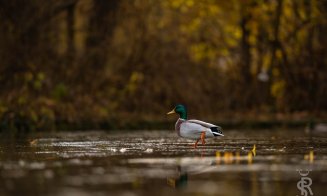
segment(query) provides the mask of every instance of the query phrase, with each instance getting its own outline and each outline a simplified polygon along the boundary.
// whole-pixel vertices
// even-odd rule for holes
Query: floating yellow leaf
[[[248,152],[248,158],[247,156],[248,160],[248,164],[252,164],[253,160],[253,157],[252,152]]]
[[[253,149],[251,151],[254,157],[255,155],[256,157],[256,145],[254,143]]]
[[[307,160],[311,163],[313,163],[314,159],[314,153],[312,149],[309,153],[310,154],[305,154],[304,156],[304,160]]]
[[[225,152],[224,155],[224,163],[227,164],[231,164],[233,161],[233,154],[230,152]]]
[[[313,163],[314,159],[314,152],[311,150],[309,154],[309,159],[310,163]]]
[[[35,146],[37,143],[37,139],[35,139],[29,142],[31,146]]]

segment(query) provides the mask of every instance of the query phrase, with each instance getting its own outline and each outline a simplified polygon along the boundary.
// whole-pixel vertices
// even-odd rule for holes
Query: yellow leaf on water
[[[309,161],[312,162],[313,162],[314,158],[314,152],[311,150],[309,154]]]
[[[248,152],[248,164],[252,164],[253,160],[253,157],[252,152]]]
[[[37,139],[35,139],[29,142],[31,146],[35,146],[37,143]]]
[[[251,151],[254,157],[255,155],[256,157],[256,145],[254,143],[253,149]]]
[[[315,162],[314,161],[314,153],[312,150],[308,153],[310,154],[305,154],[304,156],[304,160],[307,160],[311,163]]]

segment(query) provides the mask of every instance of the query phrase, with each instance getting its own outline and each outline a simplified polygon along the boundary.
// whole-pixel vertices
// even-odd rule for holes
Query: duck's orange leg
[[[205,143],[205,137],[206,133],[204,132],[202,132],[201,135],[200,140],[201,138],[202,145],[205,145],[206,141]]]
[[[194,148],[197,148],[198,142],[201,140],[199,139],[197,140],[196,141],[194,145]]]

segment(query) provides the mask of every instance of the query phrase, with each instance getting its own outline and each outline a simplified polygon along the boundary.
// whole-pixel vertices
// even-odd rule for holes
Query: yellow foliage
[[[271,59],[271,55],[263,55],[262,59],[263,57],[263,66],[262,67],[266,70],[268,70],[270,66]]]
[[[242,36],[242,34],[241,29],[233,26],[226,26],[225,31],[227,32],[225,32],[227,36],[225,37],[225,41],[227,45],[233,47],[238,45],[239,44],[239,40]]]
[[[282,59],[282,52],[279,48],[278,50],[276,50],[275,54],[277,59],[280,59],[278,60]]]
[[[130,78],[130,82],[133,83],[139,82],[139,81],[143,80],[143,74],[139,72],[133,72]]]
[[[187,0],[186,3],[186,4],[188,7],[192,7],[194,4],[194,0]]]
[[[248,40],[250,44],[251,45],[255,45],[257,41],[256,38],[256,36],[252,35],[250,36],[249,36]]]
[[[291,18],[293,14],[293,12],[292,8],[290,4],[291,4],[291,2],[287,2],[286,2],[284,7],[283,5],[283,14],[284,14],[286,18]]]
[[[279,77],[280,76],[280,72],[279,69],[275,68],[273,68],[272,71],[272,75],[275,77]]]
[[[301,1],[288,0],[280,1],[254,1],[236,0],[228,1],[206,0],[164,0],[160,1],[140,0],[129,2],[124,0],[117,3],[101,3],[91,0],[81,0],[67,11],[54,14],[49,21],[46,17],[57,7],[67,6],[61,1],[45,7],[38,1],[31,1],[23,10],[32,10],[36,12],[19,12],[20,6],[12,6],[16,3],[2,3],[8,8],[15,7],[22,18],[26,18],[26,25],[15,24],[10,18],[18,17],[8,9],[8,17],[3,18],[1,35],[2,67],[0,77],[2,88],[0,107],[0,115],[12,111],[18,118],[21,111],[29,121],[36,121],[40,124],[55,120],[56,116],[65,120],[85,119],[86,115],[104,118],[121,109],[122,113],[128,113],[132,107],[136,112],[156,112],[177,100],[181,100],[192,106],[202,102],[205,106],[194,109],[214,107],[209,105],[219,97],[221,101],[213,106],[218,110],[228,111],[233,108],[250,109],[254,106],[272,108],[278,107],[293,110],[314,107],[318,108],[322,104],[321,97],[312,92],[324,92],[321,85],[314,89],[316,84],[325,84],[325,38],[327,21],[319,0]],[[295,79],[293,83],[287,84],[285,78],[275,64],[283,65],[287,64],[290,76]],[[259,72],[272,76],[266,84],[254,82]],[[147,90],[147,98],[155,101],[147,104],[146,110],[139,108],[145,99],[140,90]],[[242,36],[249,41],[250,47],[242,51]],[[187,85],[192,87],[192,92],[188,93],[182,88]],[[237,66],[242,62],[248,60],[248,66]],[[282,48],[275,51],[276,43],[280,43]],[[250,82],[239,84],[244,79],[250,79]],[[34,36],[21,37],[26,32]],[[165,77],[169,77],[171,81],[168,86]],[[244,93],[249,85],[251,93]],[[286,93],[286,87],[295,89]],[[301,85],[301,81],[307,81],[308,85]],[[127,95],[136,95],[130,100]],[[259,99],[251,98],[259,95]],[[320,76],[313,79],[312,75]],[[272,95],[276,102],[271,101]],[[143,64],[147,65],[145,72]],[[196,64],[198,69],[192,69]]]
[[[217,56],[217,52],[214,48],[210,47],[204,43],[198,43],[200,44],[196,44],[192,45],[190,49],[191,57],[195,62],[199,62],[205,59],[209,60],[213,60]],[[220,52],[221,54],[227,56],[228,54],[228,50],[224,48]]]
[[[220,12],[220,8],[218,6],[214,5],[209,5],[209,11],[210,15],[215,15],[219,13]]]
[[[224,47],[224,49],[223,47],[220,51],[220,54],[223,56],[228,56],[229,54],[229,50],[228,49]]]
[[[142,81],[143,81],[144,75],[143,77],[143,73],[138,72],[134,71],[131,75],[129,81],[127,85],[127,91],[132,92],[133,92],[138,88],[138,84]]]
[[[281,80],[274,82],[271,87],[271,92],[272,96],[276,98],[280,98],[283,97],[284,92],[285,88],[285,82],[284,80]]]
[[[203,58],[204,60],[205,55],[205,51],[206,45],[204,44],[194,44],[196,45],[192,45],[191,48],[191,57],[192,57],[194,61],[198,62],[202,60]]]
[[[172,0],[171,5],[172,7],[176,9],[181,7],[181,6],[183,2],[183,0]]]
[[[188,30],[191,32],[196,31],[198,30],[201,24],[201,19],[199,18],[195,18],[189,26]]]

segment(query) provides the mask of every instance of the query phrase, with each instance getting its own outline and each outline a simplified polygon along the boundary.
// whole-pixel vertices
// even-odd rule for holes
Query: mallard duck
[[[201,139],[202,145],[205,145],[205,138],[211,138],[219,136],[223,136],[221,127],[216,125],[205,122],[198,120],[188,120],[187,117],[187,112],[186,107],[180,104],[179,104],[175,106],[175,108],[171,111],[166,114],[168,115],[177,113],[179,115],[179,119],[177,121],[175,125],[175,129],[177,133],[180,137],[191,139],[196,139],[196,141],[193,148],[197,148],[198,143]]]

